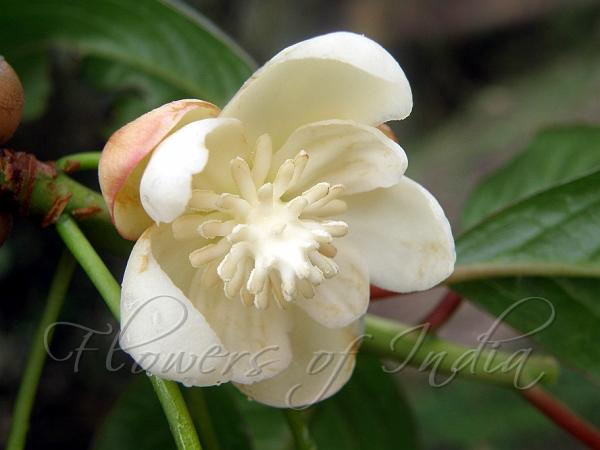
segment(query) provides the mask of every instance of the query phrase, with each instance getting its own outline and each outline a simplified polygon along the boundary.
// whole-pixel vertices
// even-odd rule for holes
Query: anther
[[[330,186],[329,183],[322,182],[315,185],[306,191],[302,193],[302,197],[306,198],[310,205],[321,199],[325,197],[329,191]]]
[[[305,209],[303,213],[304,215],[312,217],[326,217],[339,215],[345,212],[347,208],[346,202],[342,200],[336,199],[318,208],[313,207],[312,205]]]
[[[201,223],[197,228],[197,232],[203,237],[207,239],[212,239],[216,237],[222,237],[230,234],[233,229],[236,225],[236,222],[232,220],[226,221],[213,219],[211,220],[207,220]]]
[[[171,227],[173,235],[176,240],[185,240],[194,238],[198,238],[200,236],[198,228],[206,218],[197,214],[191,214],[189,215],[184,215],[179,217],[172,222]]]
[[[212,191],[208,190],[202,190],[196,189],[192,191],[192,195],[188,203],[188,207],[193,210],[197,211],[206,212],[217,210],[217,202],[219,199],[219,195]]]
[[[256,204],[258,201],[255,185],[247,161],[240,157],[233,158],[230,163],[232,176],[237,186],[242,197],[252,204]]]
[[[280,308],[285,309],[287,303],[284,298],[281,288],[281,281],[277,273],[272,271],[269,276],[271,292],[277,303]]]
[[[309,159],[309,156],[307,152],[303,150],[301,150],[294,159],[294,170],[292,178],[289,184],[289,188],[288,189],[293,187],[297,183],[305,169]]]
[[[203,247],[199,249],[195,250],[189,254],[189,259],[192,266],[197,268],[217,258],[221,257],[229,250],[230,246],[229,242],[224,239],[215,244],[210,244]]]
[[[314,251],[309,254],[310,261],[321,270],[325,278],[331,278],[339,272],[339,267],[330,258],[325,256],[319,252]]]
[[[245,306],[251,306],[253,303],[254,299],[254,295],[247,291],[247,289],[243,285],[240,291],[240,298],[242,302]]]
[[[315,290],[314,286],[311,282],[306,279],[300,279],[298,282],[298,287],[303,297],[308,298],[314,298],[315,294]]]
[[[323,229],[321,228],[316,228],[311,231],[311,232],[317,242],[321,244],[324,243],[328,243],[332,242],[333,238],[331,234]]]
[[[248,255],[248,244],[243,241],[232,246],[230,250],[217,267],[217,272],[221,278],[225,281],[231,280],[235,275],[237,267]]]
[[[246,287],[249,292],[256,295],[263,290],[266,280],[268,273],[267,269],[263,267],[256,267],[250,272],[250,276],[248,278],[247,285]]]
[[[257,194],[259,202],[264,205],[272,205],[273,201],[273,185],[270,183],[266,183],[261,186],[258,190]]]
[[[308,206],[309,202],[306,198],[302,196],[298,196],[293,199],[287,203],[286,208],[290,213],[297,217],[301,215],[305,208]]]
[[[264,134],[257,138],[254,158],[254,162],[252,170],[252,176],[255,186],[262,186],[270,170],[272,157],[272,144],[270,136],[268,134]]]
[[[294,160],[288,159],[281,165],[276,175],[275,179],[273,183],[273,195],[275,199],[279,199],[288,189],[294,173],[294,165],[295,167]]]
[[[232,243],[240,242],[249,238],[249,226],[246,224],[237,224],[232,231],[226,238],[228,240]]]
[[[343,185],[336,185],[330,186],[325,196],[313,202],[309,209],[312,210],[318,209],[324,207],[343,194],[344,189]]]
[[[348,232],[349,228],[345,222],[341,221],[330,221],[324,221],[319,225],[332,236],[337,238],[345,236]]]
[[[318,250],[321,254],[327,257],[332,258],[336,256],[337,252],[337,248],[333,245],[329,243],[321,243]]]
[[[255,295],[254,300],[254,304],[257,309],[263,310],[267,308],[269,301],[269,295],[271,290],[269,289],[270,283],[268,277],[265,281],[263,289]]]
[[[239,293],[242,288],[245,281],[246,273],[246,264],[244,259],[238,265],[233,276],[229,280],[224,283],[224,290],[225,294],[228,298],[232,298]]]
[[[216,203],[219,210],[226,212],[235,214],[239,216],[243,216],[247,214],[250,209],[250,204],[245,200],[236,195],[225,193],[220,195],[219,199]]]

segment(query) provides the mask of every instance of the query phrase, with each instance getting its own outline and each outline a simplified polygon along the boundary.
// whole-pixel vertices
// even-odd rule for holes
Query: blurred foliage
[[[381,365],[376,358],[360,355],[352,380],[335,396],[305,411],[304,416],[310,423],[311,434],[320,450],[335,450],[342,448],[349,450],[377,449],[382,450],[402,448],[416,450],[420,448],[416,431],[416,424],[411,410],[397,384],[381,370]],[[219,441],[216,445],[222,450],[284,450],[293,448],[290,432],[281,410],[265,406],[247,399],[230,384],[217,387],[203,388],[201,394],[198,388],[188,388],[184,392],[191,414],[196,419],[207,410]],[[154,396],[149,382],[141,376],[135,378],[108,417],[96,439],[94,450],[165,449],[172,448],[170,433],[158,401]],[[199,422],[198,426],[201,441],[206,432]],[[366,404],[370,408],[366,415]]]
[[[42,75],[48,72],[46,56],[50,49],[75,52],[74,58],[85,58],[81,72],[104,90],[116,93],[117,107],[113,111],[115,123],[119,126],[149,110],[174,99],[185,98],[199,98],[222,105],[251,74],[253,64],[243,51],[200,15],[182,5],[171,1],[146,0],[142,7],[133,0],[106,0],[89,4],[77,0],[59,1],[32,0],[25,5],[19,0],[3,0],[0,22],[0,45],[6,57],[22,75],[28,98],[26,118],[33,119],[45,109],[49,80]]]
[[[458,379],[445,388],[431,388],[423,374],[403,373],[403,382],[421,428],[426,448],[434,450],[478,450],[485,449],[504,450],[525,449],[529,450],[562,449],[578,450],[583,449],[583,445],[575,443],[569,435],[554,426],[537,411],[529,407],[516,393],[501,387],[472,383]],[[598,407],[598,384],[591,383],[579,374],[563,369],[559,382],[549,389],[559,398],[567,399],[573,410],[595,423],[600,423],[600,411]]]

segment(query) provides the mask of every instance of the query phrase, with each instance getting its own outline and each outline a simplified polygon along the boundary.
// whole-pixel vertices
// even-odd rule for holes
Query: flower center
[[[239,297],[244,304],[264,309],[273,297],[281,308],[298,297],[311,298],[315,295],[315,287],[325,279],[335,276],[340,270],[334,260],[337,251],[332,242],[334,238],[344,236],[348,231],[347,223],[329,219],[345,211],[346,203],[338,198],[343,193],[343,186],[321,182],[288,201],[281,199],[297,182],[305,169],[309,156],[301,150],[294,158],[284,161],[271,182],[266,181],[271,170],[272,146],[269,135],[262,135],[256,142],[251,170],[247,161],[240,157],[231,160],[231,174],[238,188],[239,195],[195,189],[188,206],[195,214],[182,216],[173,222],[173,232],[176,238],[187,238],[201,236],[214,242],[189,253],[190,264],[203,271],[200,282],[208,287],[222,280],[226,296],[230,298]]]

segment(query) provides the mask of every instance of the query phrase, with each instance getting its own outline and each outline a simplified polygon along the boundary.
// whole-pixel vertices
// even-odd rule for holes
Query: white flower
[[[350,378],[369,296],[369,282],[391,291],[404,292],[428,289],[447,277],[453,270],[455,255],[450,227],[439,204],[422,186],[404,176],[407,160],[403,150],[376,127],[386,121],[406,118],[412,107],[411,89],[401,68],[385,50],[368,38],[350,33],[334,33],[307,40],[282,51],[254,74],[222,111],[208,103],[192,99],[173,102],[143,116],[116,132],[107,144],[100,165],[100,183],[116,226],[123,236],[136,240],[123,280],[121,345],[143,368],[159,376],[192,385],[210,385],[231,381],[257,401],[277,406],[306,405],[332,395]]]

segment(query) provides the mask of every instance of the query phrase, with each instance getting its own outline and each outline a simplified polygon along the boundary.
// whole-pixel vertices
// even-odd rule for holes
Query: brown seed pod
[[[24,104],[24,95],[23,88],[18,76],[9,64],[0,55],[0,145],[8,140],[13,134],[20,123]]]

